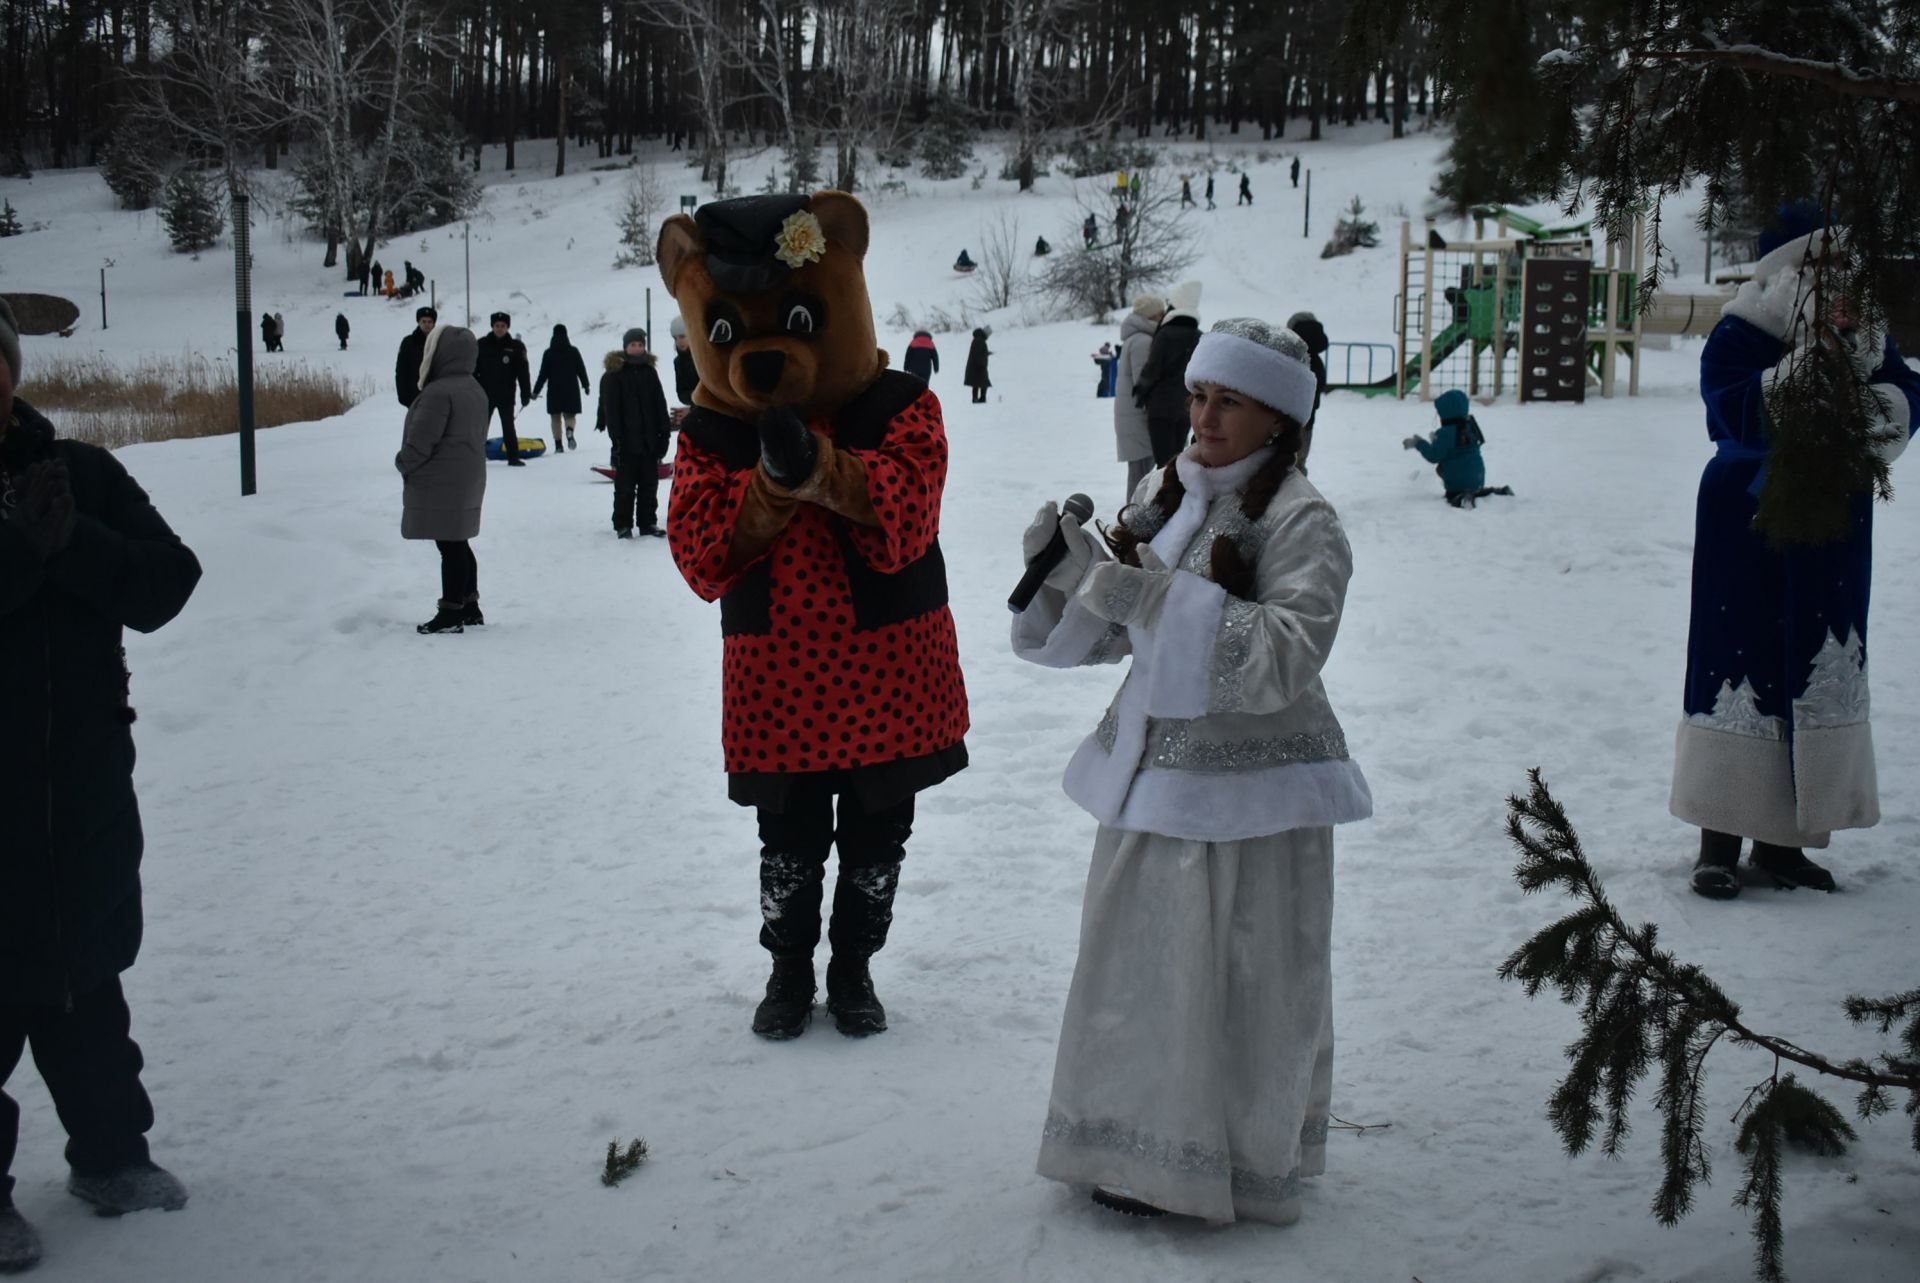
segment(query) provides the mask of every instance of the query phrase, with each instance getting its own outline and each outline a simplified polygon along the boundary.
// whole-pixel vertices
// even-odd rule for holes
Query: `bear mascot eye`
[[[811,334],[815,325],[813,316],[805,305],[796,304],[788,311],[785,328],[794,333]]]
[[[731,321],[724,317],[714,318],[710,328],[708,339],[716,346],[724,346],[730,344],[734,341],[734,330]]]

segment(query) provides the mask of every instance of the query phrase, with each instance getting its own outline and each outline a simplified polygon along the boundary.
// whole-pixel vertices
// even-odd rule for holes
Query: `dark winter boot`
[[[466,610],[466,603],[443,600],[438,601],[436,614],[428,621],[417,626],[417,632],[423,635],[441,633],[460,633],[464,631],[463,621]]]
[[[478,603],[477,593],[467,595],[464,603],[461,618],[462,625],[466,627],[484,626],[486,622]]]
[[[1726,900],[1738,897],[1742,886],[1737,870],[1742,844],[1740,836],[1702,828],[1701,849],[1691,876],[1690,885],[1695,893],[1707,898]]]
[[[827,1008],[834,1018],[836,1028],[841,1034],[851,1037],[862,1037],[884,1031],[887,1027],[885,1010],[874,989],[866,958],[830,958],[826,978]]]
[[[755,1012],[752,1027],[754,1033],[770,1040],[788,1040],[800,1035],[809,1024],[816,988],[812,959],[774,957],[765,995]]]
[[[42,1252],[39,1236],[31,1224],[22,1217],[10,1201],[0,1205],[0,1274],[16,1273],[29,1269],[40,1260]]]
[[[189,1196],[181,1182],[169,1172],[148,1160],[103,1173],[86,1174],[76,1171],[70,1173],[68,1189],[71,1194],[93,1205],[100,1216],[116,1216],[142,1210],[178,1210],[186,1205]]]
[[[1752,865],[1766,873],[1781,890],[1802,887],[1827,892],[1835,891],[1836,883],[1829,871],[1808,859],[1801,848],[1781,846],[1755,841],[1749,858]]]
[[[565,432],[567,444],[568,448],[578,449],[573,429],[569,427]]]

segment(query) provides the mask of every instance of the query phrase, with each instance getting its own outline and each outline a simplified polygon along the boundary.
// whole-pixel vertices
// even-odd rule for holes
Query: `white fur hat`
[[[1212,383],[1239,392],[1303,425],[1312,417],[1317,381],[1311,367],[1309,350],[1304,340],[1290,330],[1253,318],[1230,318],[1218,322],[1199,341],[1186,368],[1185,383],[1190,391],[1199,383]]]
[[[1193,315],[1197,313],[1202,293],[1202,283],[1198,281],[1185,281],[1174,287],[1168,297],[1169,310]]]

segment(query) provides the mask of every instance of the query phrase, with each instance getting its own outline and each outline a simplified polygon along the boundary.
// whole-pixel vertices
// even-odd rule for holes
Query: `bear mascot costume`
[[[754,1033],[777,1040],[799,1035],[811,1017],[826,864],[835,847],[839,863],[828,931],[827,1007],[841,1033],[858,1037],[886,1029],[885,1011],[873,989],[868,960],[885,944],[917,794],[964,768],[968,712],[937,529],[949,454],[939,402],[923,381],[893,370],[878,347],[863,271],[869,225],[864,207],[847,193],[828,192],[719,200],[665,221],[658,240],[659,269],[685,320],[699,381],[676,454],[667,525],[671,555],[696,595],[721,602],[724,755],[731,800],[758,811],[763,945],[773,957],[766,995],[753,1016]]]

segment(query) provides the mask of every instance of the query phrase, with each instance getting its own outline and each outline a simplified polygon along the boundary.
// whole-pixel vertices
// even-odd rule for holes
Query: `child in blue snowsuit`
[[[1511,495],[1510,487],[1487,488],[1485,484],[1485,467],[1481,449],[1484,437],[1470,412],[1470,403],[1466,394],[1456,389],[1443,393],[1434,404],[1442,423],[1429,440],[1414,435],[1404,439],[1403,448],[1414,449],[1435,466],[1442,481],[1447,501],[1455,507],[1474,507],[1476,499],[1490,495]]]

